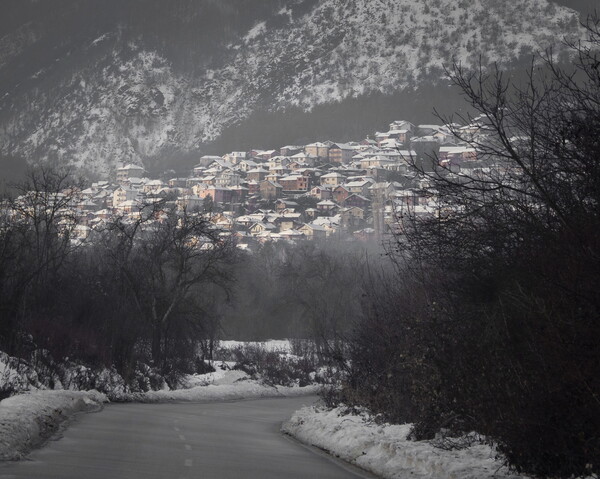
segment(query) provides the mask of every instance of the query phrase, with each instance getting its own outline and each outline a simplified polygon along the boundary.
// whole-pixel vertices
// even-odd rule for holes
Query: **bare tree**
[[[177,357],[178,352],[171,341],[176,334],[175,329],[184,322],[200,323],[202,319],[198,299],[203,293],[203,285],[215,285],[227,289],[231,279],[225,266],[234,254],[230,242],[221,236],[221,231],[215,228],[207,216],[167,207],[162,204],[156,204],[135,221],[125,221],[122,217],[110,226],[111,235],[117,233],[117,244],[113,244],[114,260],[118,262],[126,286],[130,292],[140,315],[151,331],[151,356],[157,366],[166,369],[169,360]]]
[[[300,314],[298,333],[307,337],[315,342],[316,351],[320,358],[332,356],[339,348],[345,337],[360,318],[360,300],[362,292],[362,276],[366,269],[365,257],[350,249],[344,250],[339,243],[324,243],[305,242],[287,250],[286,257],[280,269],[280,276],[286,283],[292,294],[290,302]]]
[[[30,170],[25,181],[15,186],[15,190],[19,195],[15,198],[8,198],[3,202],[0,232],[1,250],[0,284],[2,295],[0,310],[2,314],[2,342],[7,351],[16,353],[18,348],[17,337],[23,333],[26,311],[31,311],[51,301],[51,288],[45,287],[58,277],[73,248],[71,241],[72,233],[76,223],[72,207],[80,189],[80,182],[74,180],[69,171],[46,168]],[[33,303],[31,308],[27,303]]]
[[[572,45],[573,64],[559,64],[550,51],[533,63],[524,82],[513,81],[497,68],[483,66],[472,72],[457,64],[447,73],[477,114],[461,119],[465,129],[453,124],[453,118],[444,118],[459,141],[477,152],[477,159],[465,160],[459,165],[439,164],[433,171],[420,169],[428,194],[437,202],[428,215],[417,215],[411,208],[404,212],[402,230],[390,251],[400,267],[397,273],[412,281],[413,298],[401,289],[394,307],[374,309],[357,338],[357,352],[365,349],[378,318],[397,315],[380,323],[405,346],[401,366],[379,381],[364,383],[373,391],[398,386],[398,393],[413,396],[405,402],[389,402],[403,419],[417,422],[414,435],[431,438],[441,429],[458,434],[475,429],[496,441],[511,465],[520,471],[545,477],[597,474],[600,455],[600,357],[597,346],[600,339],[600,297],[596,286],[600,281],[600,139],[600,21],[594,17],[587,22],[588,41]],[[357,391],[370,395],[386,414],[387,398],[376,398],[356,380]],[[373,363],[356,361],[356,378]],[[383,355],[393,350],[392,346],[380,349]]]

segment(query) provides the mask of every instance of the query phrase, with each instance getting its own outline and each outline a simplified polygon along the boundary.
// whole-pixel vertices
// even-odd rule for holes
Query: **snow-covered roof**
[[[258,222],[253,225],[252,225],[251,229],[257,226],[263,227],[266,230],[273,230],[277,229],[277,226],[272,223],[266,223]]]
[[[129,170],[142,171],[145,169],[141,166],[133,164],[128,164],[124,166],[117,169],[117,171],[127,171]]]
[[[280,178],[280,181],[296,181],[303,178],[302,175],[297,175],[290,175]]]
[[[304,225],[300,227],[300,229],[308,227],[309,228],[315,231],[326,231],[326,229],[321,225],[315,224],[314,222],[312,223],[304,224]]]
[[[370,184],[370,182],[366,181],[354,181],[352,182],[346,183],[344,186],[347,188],[361,188],[366,186]]]
[[[312,221],[312,225],[328,226],[335,222],[334,219],[336,217],[319,217]]]
[[[347,143],[340,143],[336,142],[330,147],[334,148],[337,146],[339,149],[344,150],[355,150],[356,148],[356,147]]]
[[[308,154],[301,152],[291,156],[290,158],[312,158],[316,159],[317,157],[314,155]]]
[[[401,150],[398,152],[402,157],[406,158],[409,157],[413,157],[417,155],[417,154],[415,151],[411,150]]]
[[[476,150],[475,148],[464,146],[444,146],[440,147],[440,153],[444,153],[455,154],[467,152],[475,152]]]

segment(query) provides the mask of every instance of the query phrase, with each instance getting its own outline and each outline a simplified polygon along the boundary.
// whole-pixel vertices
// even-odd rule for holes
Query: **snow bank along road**
[[[488,445],[475,440],[471,446],[460,450],[445,450],[434,446],[431,441],[413,441],[407,439],[412,425],[377,424],[366,411],[358,414],[350,413],[342,408],[325,410],[308,407],[295,412],[291,419],[284,424],[282,430],[303,442],[313,445],[353,464],[387,479],[399,479],[403,478],[424,479],[528,479],[524,476],[511,473],[496,456],[496,451]]]
[[[206,479],[273,478],[336,478],[371,477],[346,467],[304,447],[283,436],[280,432],[281,423],[286,420],[298,409],[315,401],[315,397],[265,399],[214,403],[109,404],[101,413],[83,415],[65,431],[60,439],[50,441],[45,447],[30,454],[28,461],[0,463],[0,478],[111,478],[178,479],[202,477]]]

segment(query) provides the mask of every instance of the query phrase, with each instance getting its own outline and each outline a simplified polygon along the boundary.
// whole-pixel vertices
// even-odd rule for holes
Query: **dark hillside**
[[[581,12],[582,19],[585,19],[588,15],[592,14],[596,11],[600,12],[600,1],[596,0],[554,0],[555,3],[568,7]]]

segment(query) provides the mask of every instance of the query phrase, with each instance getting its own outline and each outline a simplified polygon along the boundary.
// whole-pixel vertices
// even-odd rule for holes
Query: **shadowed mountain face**
[[[594,14],[594,12],[599,10],[598,0],[555,0],[555,3],[570,8],[579,12],[581,18],[584,22],[588,16]]]
[[[395,118],[405,117],[420,122],[433,121],[432,107],[449,111],[461,108],[458,96],[444,83],[442,66],[454,57],[472,66],[482,54],[485,61],[511,65],[536,49],[543,49],[565,36],[580,36],[576,12],[543,0],[516,0],[509,5],[495,0],[416,2],[412,0],[182,0],[5,0],[0,21],[0,155],[4,165],[21,165],[25,159],[74,165],[92,176],[108,174],[118,162],[137,162],[157,170],[189,167],[201,153],[251,147],[274,147],[311,139],[347,139],[359,137]],[[584,11],[588,0],[579,0]]]

